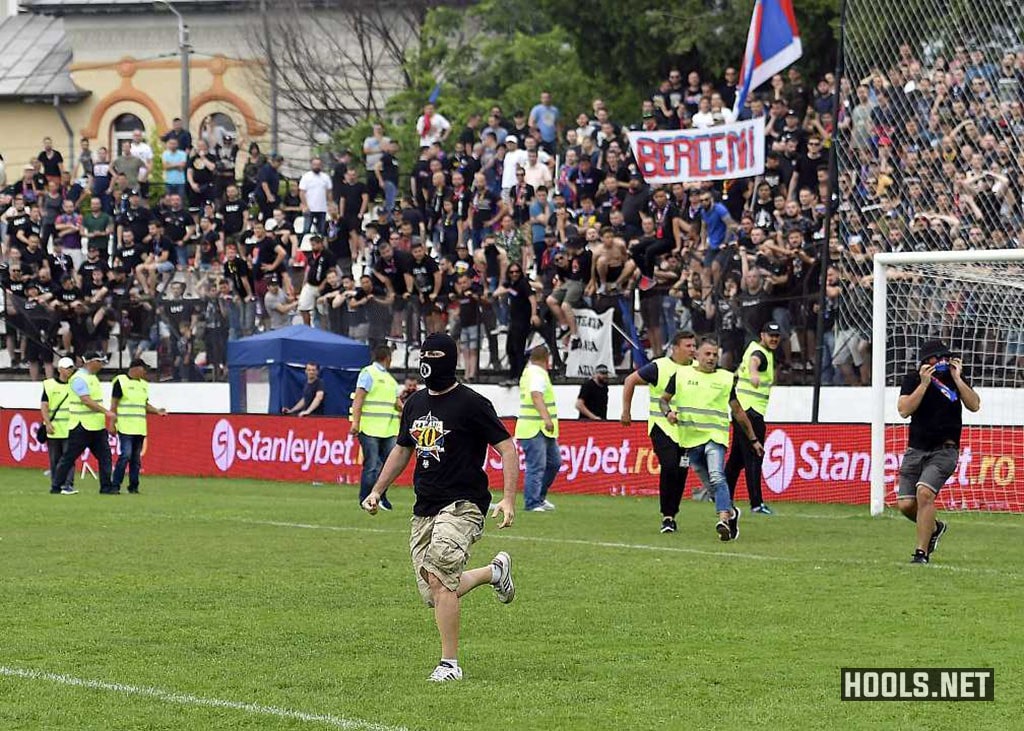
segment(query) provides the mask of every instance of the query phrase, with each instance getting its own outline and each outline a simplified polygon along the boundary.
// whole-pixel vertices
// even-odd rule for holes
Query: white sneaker
[[[500,602],[507,604],[512,602],[515,596],[515,589],[511,574],[511,558],[507,552],[502,551],[495,556],[491,563],[498,571],[498,579],[492,584]]]
[[[448,663],[442,661],[434,670],[429,677],[428,680],[432,682],[444,682],[456,680],[461,680],[463,676],[461,667],[454,667]]]
[[[554,511],[557,507],[552,503],[545,499],[542,505],[545,510],[550,511]]]
[[[77,490],[72,487],[66,487],[61,490],[60,494],[65,495],[73,495],[78,494],[78,490]]]
[[[528,512],[548,512],[548,511],[543,505],[539,505],[533,508],[529,509],[528,508]]]

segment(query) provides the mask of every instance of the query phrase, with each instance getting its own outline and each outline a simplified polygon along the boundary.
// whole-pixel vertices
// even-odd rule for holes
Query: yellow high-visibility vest
[[[148,402],[149,383],[143,379],[136,380],[124,375],[119,375],[114,380],[114,384],[120,384],[122,394],[116,411],[117,415],[116,428],[118,433],[128,435],[138,435],[145,436],[147,432],[147,425],[146,406]]]
[[[737,372],[737,382],[736,387],[737,399],[744,410],[751,409],[762,415],[766,413],[769,400],[771,387],[774,381],[774,354],[759,343],[755,341],[750,343],[745,352]],[[750,370],[749,366],[750,356],[757,352],[764,360],[767,365],[764,372],[759,371],[760,384],[755,387],[750,378]]]
[[[704,373],[694,366],[682,367],[676,376],[675,392],[671,402],[678,415],[679,445],[684,448],[696,447],[712,441],[727,447],[729,443],[729,432],[731,416],[730,397],[734,381],[734,373],[721,368],[711,373]]]
[[[67,439],[69,435],[69,407],[70,401],[69,394],[71,393],[69,384],[53,378],[44,379],[43,385],[47,398],[49,417],[54,430],[53,434],[48,436],[49,439]]]
[[[69,385],[69,396],[67,404],[69,420],[68,427],[71,431],[80,424],[88,431],[103,431],[106,427],[106,415],[102,412],[96,412],[88,408],[81,399]],[[103,397],[102,387],[98,378],[83,368],[73,374],[71,381],[80,378],[87,384],[90,398],[97,403],[102,403]]]
[[[360,420],[360,430],[366,435],[379,438],[397,436],[400,425],[400,412],[395,409],[395,404],[398,398],[398,383],[386,369],[379,368],[375,363],[363,368],[359,375],[368,374],[373,380],[372,386],[366,395],[362,405]]]
[[[514,435],[516,439],[526,439],[531,438],[542,432],[547,437],[557,438],[559,434],[559,424],[557,416],[557,407],[554,390],[547,370],[540,366],[530,363],[524,370],[519,382],[520,400],[520,409]],[[544,427],[541,415],[534,404],[530,387],[530,382],[533,374],[539,374],[543,376],[545,383],[543,394],[543,399],[553,424],[553,429],[549,433]]]
[[[648,384],[649,398],[648,435],[656,425],[664,433],[678,443],[678,429],[669,422],[666,417],[662,415],[660,398],[664,393],[672,377],[685,367],[666,356],[654,360],[653,364],[657,366],[658,376],[656,383]]]

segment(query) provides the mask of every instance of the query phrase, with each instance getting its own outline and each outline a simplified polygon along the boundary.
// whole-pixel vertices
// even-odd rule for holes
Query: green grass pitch
[[[685,501],[677,535],[659,535],[656,499],[557,495],[554,514],[519,514],[514,528],[498,533],[491,520],[470,564],[482,565],[503,548],[513,555],[518,598],[507,607],[486,586],[464,599],[461,658],[466,680],[439,686],[425,682],[440,650],[430,611],[419,603],[406,550],[411,490],[391,490],[396,511],[371,517],[357,509],[355,488],[247,481],[143,478],[143,495],[100,497],[93,479],[82,480],[77,497],[50,496],[39,471],[1,470],[0,486],[0,729],[377,729],[581,729],[1017,729],[1024,700],[1024,525],[1018,515],[956,515],[931,566],[911,566],[912,526],[901,518],[869,518],[865,508],[778,503],[776,517],[744,517],[736,544],[716,540],[712,506]],[[842,667],[995,667],[995,702],[839,702]]]

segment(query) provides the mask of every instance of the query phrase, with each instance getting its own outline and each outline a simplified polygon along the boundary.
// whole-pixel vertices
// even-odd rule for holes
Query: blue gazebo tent
[[[325,389],[325,415],[348,416],[351,403],[350,395],[354,390],[359,371],[370,362],[370,350],[367,344],[355,340],[302,325],[295,325],[229,342],[227,356],[229,372],[231,407],[232,413],[246,413],[245,383],[244,370],[251,368],[267,368],[269,373],[269,414],[279,414],[282,407],[293,405],[301,396],[306,379],[304,370],[306,363],[313,362],[319,366]]]

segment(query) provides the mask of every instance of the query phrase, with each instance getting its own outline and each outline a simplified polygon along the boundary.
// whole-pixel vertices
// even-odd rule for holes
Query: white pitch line
[[[409,731],[404,727],[392,726],[356,719],[351,719],[325,714],[310,713],[261,704],[249,703],[204,697],[152,687],[138,686],[79,678],[64,674],[0,665],[0,676],[50,682],[67,686],[106,691],[127,695],[149,697],[163,702],[186,706],[236,710],[259,716],[268,716],[324,725],[348,731]]]
[[[536,543],[548,543],[618,549],[673,553],[717,557],[745,559],[756,561],[797,563],[834,564],[865,567],[870,566],[903,566],[902,563],[884,560],[829,558],[808,559],[796,557],[700,549],[675,546],[662,546],[650,544],[641,544],[521,535],[502,533],[500,539]],[[369,528],[288,522],[225,517],[210,519],[254,525],[311,530],[323,530],[337,532],[389,533],[405,535],[404,531]],[[930,564],[929,569],[961,573],[1002,576],[1017,579],[1019,574],[983,567],[964,567],[946,564]]]

